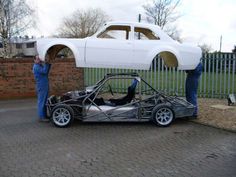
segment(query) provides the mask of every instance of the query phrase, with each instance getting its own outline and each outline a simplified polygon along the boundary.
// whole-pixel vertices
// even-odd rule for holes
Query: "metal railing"
[[[209,54],[203,54],[202,60],[203,66],[203,72],[201,76],[199,86],[198,93],[199,97],[216,98],[226,98],[228,94],[232,93],[235,94],[236,92],[236,53],[211,53]],[[180,71],[175,68],[169,68],[164,65],[164,63],[160,57],[156,57],[153,61],[152,65],[149,71],[142,70],[120,69],[111,69],[89,68],[84,68],[84,76],[85,86],[92,85],[102,78],[105,74],[110,73],[115,73],[136,72],[153,87],[160,91],[170,95],[176,94],[180,96],[185,96],[185,83],[186,75],[185,71]],[[128,89],[126,88],[131,84],[126,80],[120,82],[114,83],[113,87],[115,87],[117,92],[121,92]]]

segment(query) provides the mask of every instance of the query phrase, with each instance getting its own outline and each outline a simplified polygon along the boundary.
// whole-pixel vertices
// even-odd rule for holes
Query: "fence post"
[[[236,71],[236,54],[230,53],[216,53],[210,54],[204,53],[201,60],[202,60],[204,70],[200,79],[199,92],[200,97],[219,98],[226,98],[227,94],[236,92],[236,85],[235,81]],[[164,91],[169,94],[173,94],[173,91],[177,91],[181,96],[184,96],[185,86],[185,72],[183,71],[176,70],[176,68],[169,68],[165,66],[163,60],[158,55],[153,61],[150,71],[137,70],[123,69],[113,69],[91,68],[84,68],[84,81],[85,85],[91,85],[100,80],[103,76],[109,72],[117,73],[124,72],[129,72],[134,71],[138,73],[151,85],[159,91]],[[126,90],[127,84],[129,84],[127,80],[125,81],[115,83],[111,85],[115,87],[117,92]]]
[[[233,54],[233,58],[232,56],[233,61],[232,68],[233,66],[232,71],[232,91],[231,89],[232,93],[236,93],[235,83],[235,79],[236,71],[235,72],[236,67],[235,62],[236,64],[236,54]]]

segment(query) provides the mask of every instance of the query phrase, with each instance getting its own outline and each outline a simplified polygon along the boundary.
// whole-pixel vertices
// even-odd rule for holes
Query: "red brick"
[[[34,77],[32,71],[33,62],[33,58],[26,59],[0,59],[0,99],[9,99],[29,97],[35,97],[35,84]],[[81,90],[83,86],[83,69],[79,69],[75,67],[75,63],[74,59],[67,59],[63,60],[56,60],[52,65],[51,70],[49,75],[50,87],[50,94],[62,93],[66,91],[73,90],[79,86]]]

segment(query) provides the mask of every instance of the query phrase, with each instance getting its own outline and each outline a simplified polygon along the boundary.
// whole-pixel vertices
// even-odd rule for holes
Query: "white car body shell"
[[[93,36],[81,39],[59,38],[42,38],[37,40],[37,49],[39,56],[44,61],[50,48],[58,46],[64,46],[69,48],[73,53],[77,67],[104,68],[139,69],[146,70],[150,69],[151,64],[154,59],[159,53],[164,60],[166,65],[172,67],[176,67],[180,70],[190,70],[195,68],[200,61],[202,53],[200,48],[195,46],[179,43],[171,38],[157,26],[149,24],[132,22],[108,22],[103,28],[93,35]],[[98,38],[97,36],[113,25],[126,26],[130,26],[130,33],[128,39],[124,40],[107,38]],[[137,40],[134,36],[134,28],[146,28],[158,35],[159,39],[157,40]]]

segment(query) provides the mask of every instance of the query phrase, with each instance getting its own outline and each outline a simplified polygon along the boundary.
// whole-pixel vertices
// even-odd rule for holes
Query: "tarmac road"
[[[161,128],[157,127],[152,123],[81,123],[77,120],[70,128],[56,128],[53,124],[38,122],[36,114],[36,100],[32,99],[22,100],[0,101],[0,177],[32,177],[36,176],[51,177],[79,177],[83,176],[102,177],[139,177],[144,176],[148,177],[165,176],[190,177],[188,176],[215,177],[227,177],[236,176],[236,134],[234,133],[182,120],[177,120],[169,128]]]

